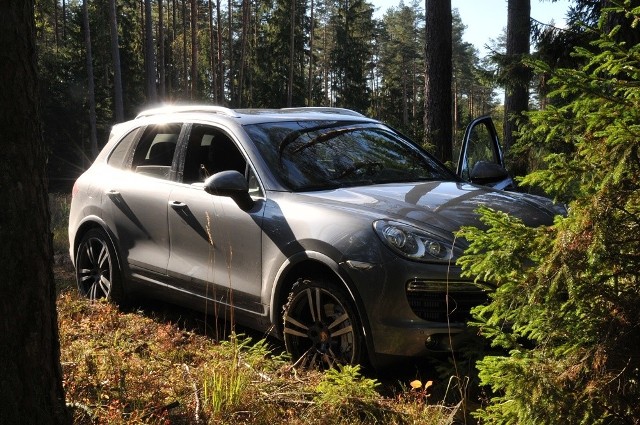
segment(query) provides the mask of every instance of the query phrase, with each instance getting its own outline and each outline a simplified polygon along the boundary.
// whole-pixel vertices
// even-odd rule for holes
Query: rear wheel
[[[76,277],[79,293],[93,301],[104,298],[117,303],[123,301],[123,291],[120,271],[114,249],[108,236],[103,230],[95,228],[88,231],[79,242],[76,258]]]
[[[322,279],[313,279],[301,279],[294,286],[283,311],[284,333],[285,346],[295,365],[306,368],[313,368],[322,370],[333,367],[339,364],[359,364],[363,357],[363,333],[356,313],[351,301],[344,292],[334,285]]]

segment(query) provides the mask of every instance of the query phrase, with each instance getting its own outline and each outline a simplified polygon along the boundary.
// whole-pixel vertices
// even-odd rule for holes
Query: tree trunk
[[[209,33],[210,55],[211,82],[211,97],[214,103],[218,103],[217,84],[216,54],[214,54],[216,50],[215,34],[214,30],[213,19],[213,4],[212,0],[208,0],[209,26]]]
[[[96,107],[95,98],[95,88],[93,68],[93,59],[91,41],[88,7],[88,0],[83,0],[83,23],[85,32],[84,36],[86,55],[86,59],[88,86],[89,119],[90,123],[90,146],[92,159],[95,159],[99,153],[97,141]]]
[[[166,70],[165,63],[166,65],[165,52],[165,39],[164,16],[164,0],[158,0],[158,18],[159,16],[158,25],[158,60],[159,82],[159,97],[162,102],[166,96]]]
[[[124,121],[123,93],[119,45],[118,27],[116,15],[116,7],[115,0],[109,0],[109,15],[111,39],[111,50],[114,72],[114,102],[115,118],[116,122],[120,122]]]
[[[236,106],[235,90],[234,81],[234,73],[233,46],[233,0],[228,0],[228,67],[229,77],[228,82],[230,103],[232,107]]]
[[[59,34],[58,11],[58,0],[53,0],[54,16],[54,37],[56,49],[57,53],[59,48],[60,47]]]
[[[186,5],[185,0],[182,0],[182,36],[183,46],[182,64],[183,92],[185,96],[190,92],[189,75],[187,61],[188,63],[187,46],[187,18]]]
[[[157,103],[156,75],[156,58],[154,46],[153,31],[152,8],[152,0],[145,0],[144,4],[145,18],[145,75],[147,98],[147,103]]]
[[[528,110],[529,96],[529,86],[531,75],[530,69],[522,63],[522,59],[529,54],[530,42],[530,0],[508,0],[507,38],[506,42],[507,70],[505,92],[505,113],[503,145],[507,155],[515,140],[514,133],[518,130],[517,120],[522,113]],[[523,174],[527,164],[511,164],[511,171],[517,174]]]
[[[451,0],[425,0],[426,22],[425,65],[425,112],[424,121],[426,145],[435,147],[435,154],[441,161],[446,162],[452,161],[452,88],[452,23]]]
[[[191,0],[191,100],[198,98],[198,86],[197,82],[198,78],[198,51],[197,44],[198,22],[198,17],[197,0]]]
[[[311,0],[310,7],[310,21],[311,29],[310,27],[309,46],[309,56],[308,79],[308,95],[307,106],[314,106],[313,97],[314,56],[314,39],[315,33],[314,0]]]
[[[247,48],[250,26],[249,22],[250,14],[250,5],[248,0],[242,0],[242,15],[241,50],[239,69],[238,105],[236,106],[241,107],[244,105],[244,94],[245,90],[244,86],[245,80],[246,60],[247,54]]]
[[[216,0],[216,10],[217,32],[217,41],[218,49],[217,49],[219,73],[218,72],[218,77],[220,100],[222,104],[225,104],[224,77],[224,73],[225,71],[223,59],[222,36],[222,28],[221,5],[221,0]]]
[[[34,6],[34,0],[0,0],[0,51],[2,55],[0,62],[0,138],[0,193],[6,202],[0,212],[0,290],[0,424],[71,424],[71,419],[65,405],[55,304],[56,300],[55,285],[52,269],[52,241],[49,225],[49,215],[45,172],[46,160],[38,107],[38,90],[36,68]]]
[[[295,0],[290,0],[291,13],[290,18],[290,27],[289,66],[289,75],[287,87],[287,107],[291,107],[293,100],[293,90],[294,68],[295,40],[295,27],[296,5]]]

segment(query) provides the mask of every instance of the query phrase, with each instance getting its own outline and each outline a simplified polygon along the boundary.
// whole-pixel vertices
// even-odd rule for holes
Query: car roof
[[[234,121],[242,125],[269,122],[297,120],[342,120],[375,122],[375,121],[355,111],[342,108],[316,107],[285,108],[277,109],[234,109],[211,105],[167,105],[142,111],[137,115],[136,120],[153,117],[157,119],[163,117],[174,119],[180,116],[186,119],[211,119],[212,115],[225,120]]]

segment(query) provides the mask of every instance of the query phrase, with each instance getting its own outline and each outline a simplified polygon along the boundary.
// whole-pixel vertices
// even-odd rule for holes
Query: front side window
[[[187,183],[201,183],[208,177],[221,171],[234,170],[244,175],[248,182],[250,193],[258,195],[260,191],[257,179],[240,150],[226,132],[220,129],[210,126],[198,124],[194,124],[191,129],[182,173],[182,182]]]
[[[466,154],[466,163],[462,170],[462,178],[468,181],[471,180],[471,173],[474,167],[480,162],[499,163],[499,158],[497,157],[492,134],[488,127],[483,123],[474,126],[470,132]]]
[[[295,191],[320,190],[351,186],[398,182],[410,182],[430,180],[450,180],[455,178],[448,170],[434,159],[390,129],[382,125],[357,123],[317,121],[273,123],[248,125],[245,129],[256,145],[274,173],[283,181],[284,185]]]

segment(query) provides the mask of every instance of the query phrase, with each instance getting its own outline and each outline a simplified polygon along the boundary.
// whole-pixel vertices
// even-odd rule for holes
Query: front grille
[[[468,282],[425,281],[416,280],[408,282],[406,290],[407,298],[413,312],[423,320],[439,322],[466,322],[470,317],[470,309],[486,302],[487,298],[486,292]]]

